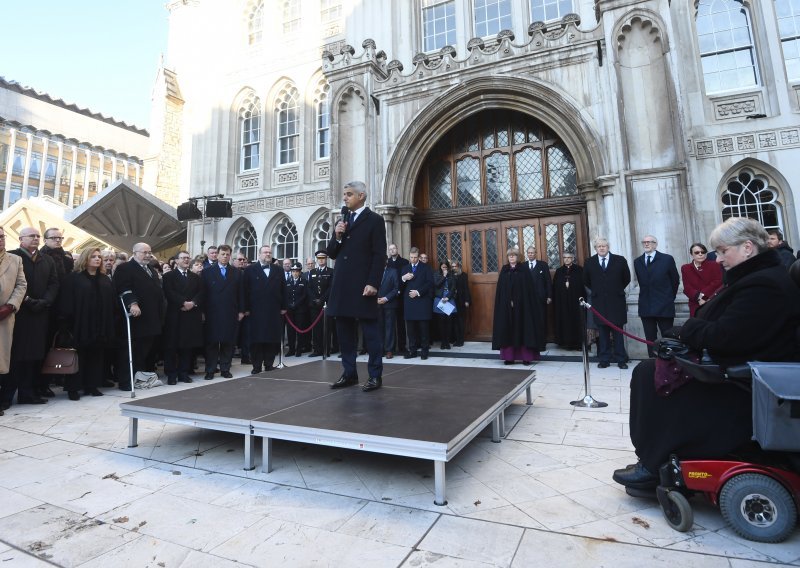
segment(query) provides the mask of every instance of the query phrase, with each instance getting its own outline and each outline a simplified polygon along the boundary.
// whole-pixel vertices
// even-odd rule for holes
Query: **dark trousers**
[[[171,347],[165,348],[164,363],[164,370],[168,378],[176,378],[187,379],[191,370],[192,348],[177,348]]]
[[[240,356],[242,360],[250,359],[250,322],[249,315],[238,322],[237,344],[240,349]]]
[[[150,357],[156,336],[143,337],[133,338],[131,345],[131,354],[128,353],[127,345],[118,350],[118,362],[116,366],[117,378],[121,389],[130,390],[131,383],[130,366],[130,362],[132,359],[134,377],[136,372],[143,371],[150,371],[149,362]]]
[[[406,320],[407,340],[408,352],[415,353],[421,349],[422,353],[426,355],[428,354],[430,344],[429,329],[429,320]]]
[[[406,350],[407,341],[404,314],[403,299],[402,297],[397,300],[396,320],[397,351],[402,352]]]
[[[384,352],[396,352],[396,331],[397,325],[396,318],[397,312],[396,308],[379,307],[379,311],[378,326],[382,333],[382,343]]]
[[[205,352],[205,369],[206,373],[213,373],[219,364],[221,373],[229,372],[230,370],[234,347],[233,343],[213,342],[207,342]]]
[[[449,346],[451,342],[452,330],[452,322],[455,318],[455,316],[448,316],[440,314],[436,314],[435,316],[437,323],[438,332],[442,347]]]
[[[598,357],[601,362],[609,363],[612,362],[619,364],[627,362],[628,358],[626,352],[622,333],[614,330],[606,325],[598,324],[598,338],[599,342],[598,349]],[[612,360],[612,352],[611,339],[613,333],[613,362]]]
[[[463,345],[465,338],[465,334],[466,306],[460,306],[453,319],[453,340],[455,345]]]
[[[18,390],[18,399],[25,400],[40,396],[34,392],[34,388],[37,384],[38,378],[41,373],[42,361],[11,361],[10,363],[10,369],[8,374],[2,376],[2,387],[0,387],[0,398],[4,404],[10,405]]]
[[[276,356],[278,353],[281,347],[279,342],[271,343],[264,342],[262,343],[251,343],[250,348],[250,352],[253,368],[259,370],[269,370],[273,368]]]
[[[660,330],[662,338],[665,332],[674,326],[674,317],[641,317],[645,338],[649,341],[655,341],[657,338],[657,329]],[[649,357],[655,357],[655,347],[648,345],[648,353]]]
[[[381,377],[383,369],[382,360],[382,347],[381,334],[378,327],[377,319],[360,319],[339,316],[335,318],[339,342],[341,350],[344,375],[348,377],[357,377],[357,369],[356,365],[358,325],[360,321],[367,350],[369,355],[368,364],[369,377]]]
[[[105,347],[101,346],[86,346],[77,348],[79,373],[65,377],[65,390],[70,391],[76,391],[83,389],[87,391],[97,389],[103,381],[106,370],[105,351]]]
[[[293,326],[287,321],[287,330],[289,354],[299,354],[310,349],[308,346],[310,333],[298,333],[294,327],[295,326],[300,329],[304,329],[308,327],[309,323],[308,318],[308,310],[289,309],[286,314],[295,325]]]

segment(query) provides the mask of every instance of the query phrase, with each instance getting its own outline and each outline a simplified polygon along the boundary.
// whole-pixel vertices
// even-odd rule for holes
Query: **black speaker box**
[[[230,218],[233,216],[232,211],[232,202],[229,200],[208,200],[206,203],[206,217],[215,218]]]
[[[202,213],[194,202],[189,201],[182,204],[178,206],[177,211],[177,217],[179,221],[184,221],[200,219],[202,218]]]

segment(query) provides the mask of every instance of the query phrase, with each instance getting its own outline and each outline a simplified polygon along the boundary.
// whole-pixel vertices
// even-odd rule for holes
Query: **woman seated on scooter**
[[[717,296],[703,305],[680,329],[674,328],[674,336],[697,353],[707,350],[713,361],[723,368],[752,361],[798,361],[800,357],[796,331],[800,325],[800,291],[781,264],[779,254],[768,246],[768,234],[760,224],[748,218],[731,218],[715,228],[710,236],[710,243],[717,253],[717,260],[726,272],[727,283]],[[654,382],[655,360],[642,361],[633,371],[630,399],[630,434],[639,462],[613,473],[614,481],[633,489],[649,489],[657,486],[659,469],[673,453],[684,459],[715,459],[724,457],[748,442],[752,434],[751,394],[731,383],[710,384],[692,380],[665,396],[657,396]]]

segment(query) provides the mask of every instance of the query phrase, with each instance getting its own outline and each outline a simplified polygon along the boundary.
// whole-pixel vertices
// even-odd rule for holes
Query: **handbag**
[[[65,347],[56,347],[56,345],[59,334],[57,332],[53,339],[53,343],[44,360],[41,371],[42,374],[71,375],[77,373],[79,369],[78,354],[76,349]]]
[[[663,397],[669,396],[673,392],[694,378],[682,368],[675,359],[676,355],[694,362],[699,362],[699,357],[694,353],[690,351],[689,347],[677,340],[669,338],[663,338],[657,342],[657,354],[654,378],[656,394]]]

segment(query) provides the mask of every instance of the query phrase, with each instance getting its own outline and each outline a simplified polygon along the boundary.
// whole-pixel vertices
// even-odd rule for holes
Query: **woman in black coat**
[[[81,254],[74,267],[74,271],[67,276],[60,298],[61,328],[70,332],[78,352],[79,372],[66,378],[65,385],[70,400],[79,400],[81,387],[86,395],[99,396],[103,394],[98,389],[104,378],[106,347],[114,343],[114,310],[115,296],[113,284],[106,274],[102,259],[102,254],[100,248],[87,248]]]
[[[456,312],[452,312],[449,315],[437,307],[440,301],[451,304],[455,306],[456,288],[456,282],[448,261],[440,262],[439,269],[434,275],[434,299],[433,301],[435,317],[437,321],[439,336],[441,343],[441,349],[451,349],[450,341],[452,332],[452,322]]]
[[[727,272],[727,285],[680,328],[679,339],[698,353],[705,349],[716,363],[724,367],[752,361],[800,361],[796,332],[800,323],[800,292],[781,264],[778,254],[767,246],[768,235],[761,225],[750,219],[732,217],[712,231],[710,242],[717,252],[717,260]],[[628,487],[646,489],[657,486],[659,468],[673,452],[683,459],[715,459],[724,457],[750,441],[752,433],[751,394],[731,384],[708,384],[693,380],[664,397],[656,395],[654,382],[655,360],[646,360],[635,368],[631,384],[630,436],[640,462],[614,472],[614,480]]]
[[[581,318],[579,299],[586,296],[583,280],[583,269],[578,265],[574,263],[575,255],[570,252],[565,252],[562,256],[563,265],[554,271],[553,288],[554,318],[556,342],[561,347],[571,350],[581,350],[583,329]]]
[[[526,265],[518,264],[519,254],[518,249],[510,249],[506,252],[509,263],[502,267],[497,283],[494,309],[492,349],[500,350],[500,356],[508,366],[520,359],[525,366],[534,360],[539,360],[539,352],[536,348],[541,338],[537,336],[537,330],[543,330],[541,306],[536,300],[533,288],[533,279]]]

